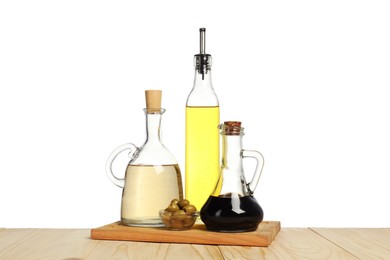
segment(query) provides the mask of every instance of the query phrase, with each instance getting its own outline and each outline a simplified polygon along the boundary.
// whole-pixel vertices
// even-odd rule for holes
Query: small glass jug
[[[161,91],[153,90],[146,91],[147,106],[144,110],[146,117],[146,142],[139,148],[130,143],[122,145],[113,151],[109,157],[106,164],[106,172],[111,181],[116,185],[123,188],[121,210],[121,220],[123,224],[131,226],[163,226],[162,220],[159,216],[159,210],[166,208],[173,198],[182,199],[183,195],[181,173],[178,164],[173,156],[169,151],[162,143],[160,137],[160,130],[161,118],[166,109],[161,109],[160,105],[161,99]],[[129,155],[131,159],[127,167],[124,179],[116,177],[112,171],[112,166],[113,162],[118,155],[125,150],[130,150]],[[157,106],[151,99],[157,96]]]
[[[258,183],[264,164],[264,159],[260,152],[249,150],[242,149],[242,137],[244,134],[241,122],[233,121],[228,121],[220,125],[222,140],[222,158],[219,179],[213,192],[201,209],[200,214],[202,220],[208,230],[223,232],[238,232],[255,231],[263,219],[263,210],[254,197],[253,193]],[[254,158],[257,162],[256,169],[251,181],[247,184],[244,174],[242,160],[244,158]]]

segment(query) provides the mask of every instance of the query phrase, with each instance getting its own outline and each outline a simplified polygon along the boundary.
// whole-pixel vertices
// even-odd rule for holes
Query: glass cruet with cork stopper
[[[183,195],[182,182],[180,169],[175,158],[163,144],[161,140],[160,130],[162,116],[166,110],[161,107],[161,90],[145,90],[146,106],[144,110],[146,117],[146,140],[142,146],[138,147],[131,143],[121,145],[112,152],[107,160],[106,167],[106,171],[109,178],[113,183],[123,189],[121,207],[121,222],[126,225],[133,226],[164,226],[159,215],[159,210],[164,208],[175,198],[182,199]],[[130,161],[127,167],[124,178],[120,178],[114,175],[112,168],[113,162],[118,155],[125,150],[129,150]]]
[[[259,152],[252,150],[246,150],[242,149],[242,138],[244,134],[244,129],[239,121],[228,121],[223,124],[219,125],[220,133],[222,137],[222,157],[219,178],[214,190],[200,211],[200,216],[206,227],[209,231],[230,232],[243,232],[256,230],[263,219],[263,210],[253,195],[257,185],[263,168],[264,162],[263,156]],[[243,165],[243,158],[253,158],[257,161],[255,172],[250,182],[246,183]]]

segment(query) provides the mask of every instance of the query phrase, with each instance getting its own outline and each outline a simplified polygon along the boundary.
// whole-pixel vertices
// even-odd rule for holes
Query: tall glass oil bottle
[[[200,28],[200,53],[194,56],[195,74],[194,85],[188,97],[186,105],[186,143],[185,166],[185,188],[186,198],[192,202],[199,210],[207,200],[209,195],[213,190],[218,179],[219,169],[219,135],[218,128],[220,115],[218,99],[213,88],[211,78],[211,72],[212,58],[210,54],[206,54],[205,49],[205,28]]]

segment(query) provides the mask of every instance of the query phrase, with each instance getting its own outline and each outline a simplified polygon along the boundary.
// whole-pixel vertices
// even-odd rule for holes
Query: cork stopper
[[[147,112],[160,112],[161,108],[161,101],[162,91],[160,90],[146,90],[145,92],[146,104],[146,108]]]
[[[225,135],[239,135],[243,133],[243,128],[241,128],[241,122],[237,121],[225,121],[223,126],[222,129]]]

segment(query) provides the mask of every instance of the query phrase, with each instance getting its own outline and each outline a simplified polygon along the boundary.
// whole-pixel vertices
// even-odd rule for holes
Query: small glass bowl
[[[178,231],[191,229],[199,215],[199,212],[195,212],[191,214],[174,214],[174,212],[168,212],[164,210],[159,210],[159,214],[164,224],[168,229]]]

